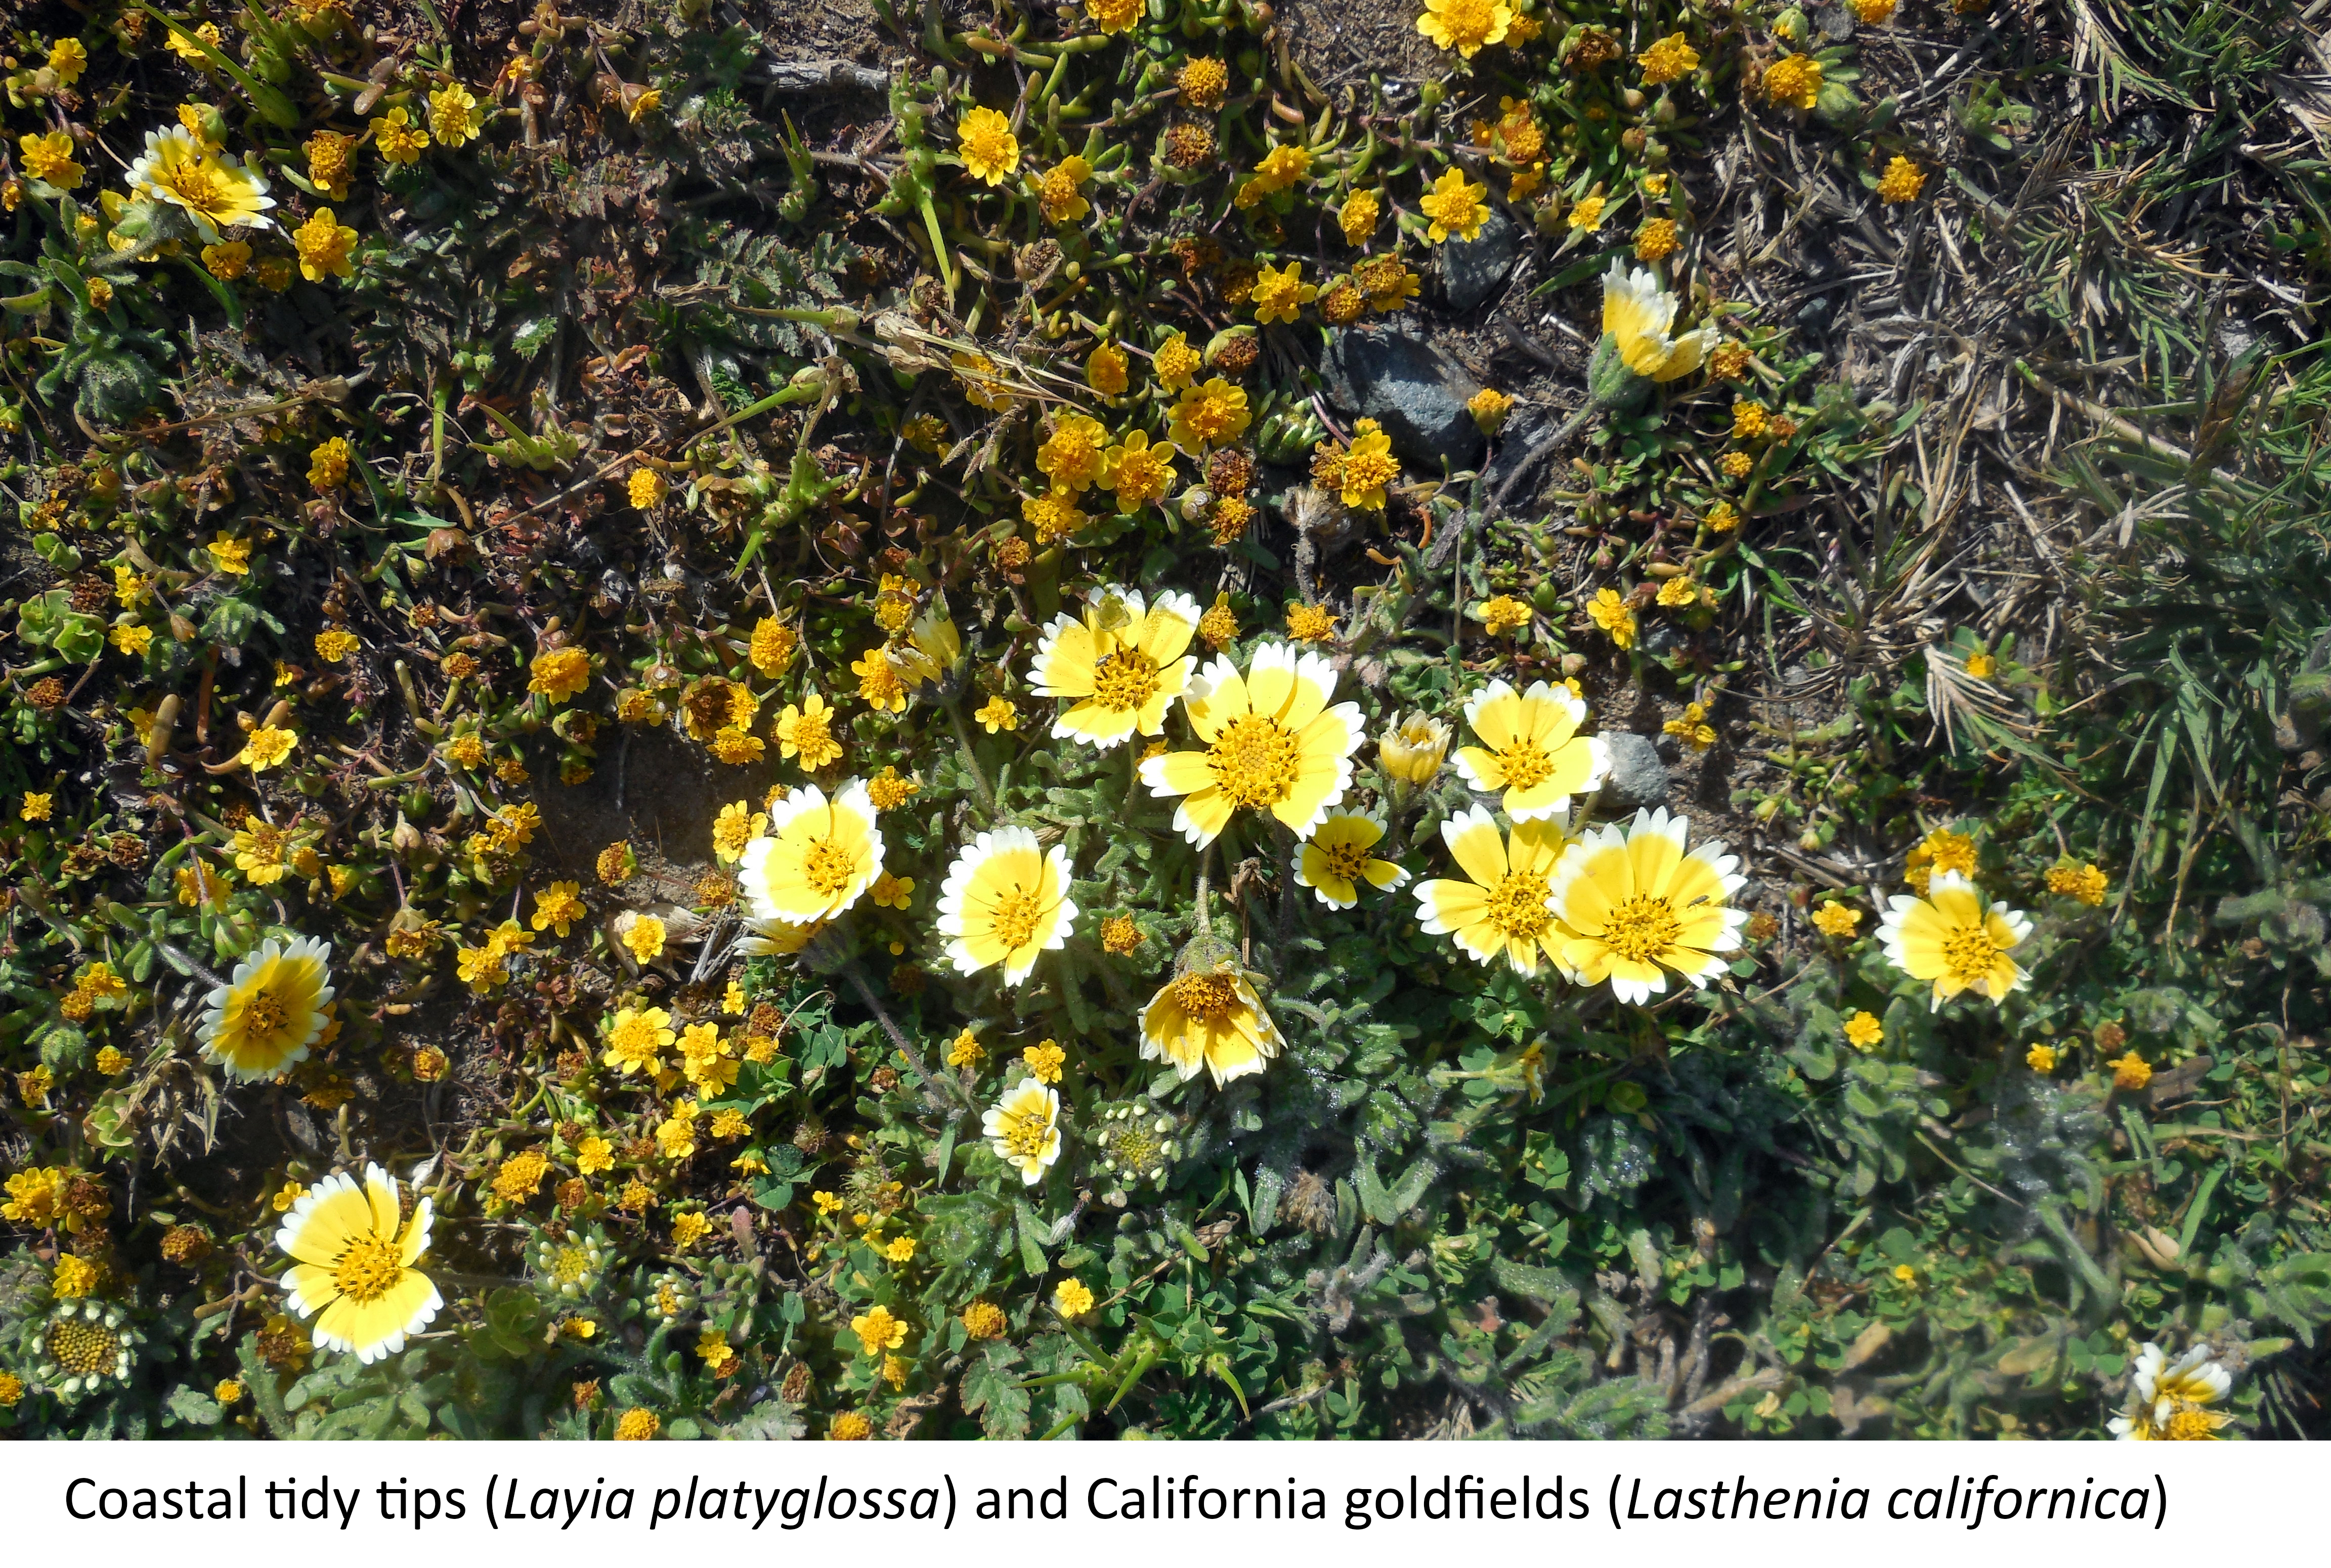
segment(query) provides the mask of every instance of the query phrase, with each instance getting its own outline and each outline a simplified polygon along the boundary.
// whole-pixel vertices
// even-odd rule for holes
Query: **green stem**
[[[948,698],[942,703],[958,744],[961,760],[973,781],[991,819],[996,814],[998,808],[995,795],[975,757],[972,738],[961,715],[958,701]]]

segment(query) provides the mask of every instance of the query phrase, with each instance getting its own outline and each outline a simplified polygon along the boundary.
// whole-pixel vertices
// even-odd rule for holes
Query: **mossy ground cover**
[[[22,1435],[652,1437],[2012,1436],[2321,1436],[2331,1269],[2324,1193],[2331,688],[2331,372],[2318,341],[2331,109],[2313,24],[2264,5],[1374,3],[771,4],[35,4],[7,23],[0,150],[0,1420]]]

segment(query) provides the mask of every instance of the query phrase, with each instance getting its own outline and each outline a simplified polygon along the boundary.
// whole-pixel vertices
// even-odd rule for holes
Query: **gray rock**
[[[1451,471],[1476,466],[1487,443],[1465,404],[1480,388],[1458,363],[1421,338],[1394,327],[1347,328],[1334,333],[1323,363],[1332,400],[1351,415],[1378,420],[1402,460],[1435,474],[1445,461]]]
[[[1461,313],[1471,312],[1483,304],[1505,280],[1514,265],[1522,246],[1519,228],[1502,212],[1493,211],[1476,237],[1470,242],[1452,239],[1440,247],[1442,285],[1451,309]]]
[[[1627,811],[1657,805],[1665,802],[1670,789],[1670,774],[1651,738],[1630,732],[1603,732],[1612,757],[1612,770],[1601,791],[1605,803]]]

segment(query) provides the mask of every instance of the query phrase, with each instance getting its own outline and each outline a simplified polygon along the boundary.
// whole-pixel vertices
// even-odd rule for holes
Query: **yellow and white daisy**
[[[1519,974],[1535,974],[1540,954],[1555,958],[1550,873],[1569,843],[1566,817],[1557,816],[1514,823],[1509,835],[1502,835],[1487,809],[1478,805],[1442,822],[1442,838],[1468,879],[1437,879],[1420,883],[1415,892],[1423,931],[1454,936],[1460,947],[1480,963],[1493,963],[1502,955]]]
[[[1058,1126],[1059,1096],[1032,1078],[1025,1078],[984,1114],[983,1131],[997,1155],[1018,1169],[1024,1184],[1034,1185],[1058,1159],[1062,1141]]]
[[[1677,379],[1697,369],[1718,340],[1717,329],[1709,324],[1679,337],[1670,336],[1678,307],[1677,297],[1662,289],[1656,275],[1647,269],[1630,269],[1614,258],[1603,280],[1603,328],[1629,370],[1660,383]]]
[[[1350,908],[1357,902],[1357,883],[1364,881],[1380,889],[1394,889],[1407,881],[1412,873],[1396,863],[1375,857],[1370,851],[1386,832],[1383,824],[1363,814],[1338,813],[1330,814],[1304,844],[1294,877],[1298,885],[1313,889],[1322,902],[1333,908]]]
[[[1906,894],[1892,897],[1876,934],[1889,961],[1911,978],[1933,983],[1929,1007],[1935,1010],[1964,991],[1974,990],[1996,1003],[2028,983],[2028,974],[2007,955],[2031,934],[2030,917],[2001,902],[1987,900],[1964,874],[1951,870],[1931,877],[1925,898]]]
[[[1738,949],[1747,914],[1725,901],[1746,882],[1720,841],[1689,848],[1687,822],[1660,810],[1640,812],[1625,832],[1608,824],[1574,842],[1555,868],[1552,906],[1557,923],[1552,949],[1568,978],[1584,986],[1609,982],[1619,1001],[1641,1003],[1666,991],[1670,970],[1698,989],[1726,967],[1719,955]]]
[[[1227,951],[1220,961],[1187,965],[1155,994],[1141,1017],[1142,1060],[1169,1062],[1185,1082],[1205,1069],[1218,1087],[1257,1071],[1283,1050],[1283,1040],[1245,974],[1230,961]]]
[[[276,1236],[275,1246],[296,1261],[281,1281],[300,1317],[316,1316],[313,1345],[355,1355],[366,1364],[403,1350],[407,1337],[424,1329],[443,1305],[434,1283],[414,1266],[428,1248],[433,1212],[430,1199],[419,1198],[410,1221],[401,1223],[396,1184],[378,1164],[367,1164],[363,1185],[341,1171],[326,1177],[293,1203]]]
[[[1158,755],[1141,763],[1140,777],[1156,797],[1183,796],[1173,823],[1194,846],[1203,847],[1218,836],[1237,807],[1268,811],[1299,837],[1308,837],[1345,794],[1352,774],[1351,757],[1363,737],[1360,710],[1351,702],[1329,706],[1337,674],[1326,658],[1279,642],[1257,647],[1244,678],[1226,657],[1217,657],[1183,697],[1184,711],[1204,750]]]
[[[1016,986],[1029,975],[1040,953],[1063,946],[1078,909],[1068,895],[1070,870],[1061,846],[1042,850],[1033,832],[1023,827],[1008,827],[982,833],[960,852],[943,880],[937,929],[949,939],[947,951],[958,972],[967,974],[1001,964],[1006,985]]]
[[[336,994],[328,982],[329,946],[320,939],[307,936],[288,945],[271,938],[238,964],[228,984],[210,992],[199,1033],[205,1057],[224,1067],[231,1078],[241,1080],[270,1079],[304,1060],[328,1025],[328,1005]]]
[[[1068,699],[1073,705],[1058,717],[1051,731],[1057,737],[1080,739],[1106,750],[1135,734],[1159,736],[1166,708],[1187,690],[1195,660],[1185,653],[1202,616],[1196,602],[1185,594],[1168,592],[1146,607],[1140,592],[1112,587],[1093,589],[1080,618],[1061,613],[1047,629],[1030,670],[1031,684],[1038,696]]]
[[[223,230],[240,227],[268,228],[274,224],[264,214],[276,204],[269,195],[270,182],[234,157],[210,146],[180,125],[147,132],[145,151],[130,166],[125,178],[133,195],[176,206],[188,214],[206,244],[221,243]]]
[[[2108,1429],[2122,1440],[2212,1440],[2233,1415],[2206,1409],[2231,1392],[2231,1375],[2212,1358],[2209,1345],[2196,1345],[2173,1364],[2156,1343],[2143,1345],[2132,1370],[2127,1412],[2110,1421]]]
[[[1540,820],[1567,813],[1573,797],[1598,789],[1610,773],[1611,760],[1607,741],[1576,733],[1587,716],[1585,702],[1567,690],[1539,680],[1520,694],[1500,679],[1470,698],[1465,709],[1468,725],[1482,745],[1460,748],[1455,762],[1472,788],[1488,793],[1503,790],[1502,806],[1508,817],[1516,822]]]
[[[767,832],[748,841],[739,862],[739,882],[754,918],[803,925],[831,919],[854,905],[881,871],[885,846],[864,782],[853,778],[842,785],[831,802],[814,784],[799,787],[772,807]]]

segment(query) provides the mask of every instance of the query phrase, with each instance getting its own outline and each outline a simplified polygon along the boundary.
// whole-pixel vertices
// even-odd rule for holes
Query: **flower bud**
[[[1440,771],[1451,734],[1447,725],[1420,711],[1403,717],[1379,738],[1380,762],[1387,777],[1418,788],[1429,785]]]

